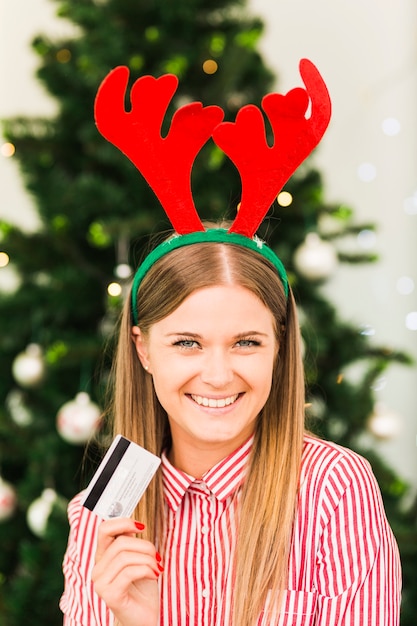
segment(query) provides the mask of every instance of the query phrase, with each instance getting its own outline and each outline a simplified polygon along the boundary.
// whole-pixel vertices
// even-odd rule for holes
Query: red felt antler
[[[177,88],[178,80],[176,76],[167,74],[157,79],[150,76],[143,76],[135,82],[131,91],[131,112],[125,110],[124,101],[129,75],[128,67],[117,67],[105,78],[98,91],[95,104],[95,116],[97,127],[105,138],[116,146],[135,164],[157,196],[177,233],[182,234],[205,230],[194,206],[191,189],[191,169],[197,154],[210,137],[214,128],[222,121],[224,114],[221,108],[216,106],[203,107],[201,103],[195,102],[184,106],[177,110],[173,116],[170,129],[166,137],[161,137],[161,126],[169,104]]]
[[[213,133],[213,140],[229,157],[235,164],[240,174],[242,182],[242,193],[240,209],[230,231],[252,237],[281,189],[296,169],[318,144],[328,125],[331,113],[331,102],[325,83],[315,66],[308,59],[302,59],[299,70],[307,89],[297,88],[292,90],[285,95],[269,94],[262,99],[262,107],[270,122],[274,136],[274,146],[268,146],[266,139],[264,122],[261,111],[254,105],[247,105],[240,110],[234,123],[225,122],[216,127]],[[309,118],[304,117],[311,99],[311,114]]]

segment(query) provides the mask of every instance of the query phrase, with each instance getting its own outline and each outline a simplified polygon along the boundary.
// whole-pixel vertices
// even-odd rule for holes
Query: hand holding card
[[[87,508],[103,519],[111,519],[119,517],[130,517],[158,468],[161,462],[160,458],[122,436],[117,435],[102,461],[86,490],[82,504]]]
[[[103,600],[108,608],[112,611],[117,622],[121,626],[156,626],[159,622],[159,597],[158,580],[164,568],[161,563],[161,558],[152,542],[143,539],[137,536],[137,523],[132,519],[125,517],[102,521],[98,528],[97,545],[95,557],[95,563],[91,573],[91,577],[95,591]]]

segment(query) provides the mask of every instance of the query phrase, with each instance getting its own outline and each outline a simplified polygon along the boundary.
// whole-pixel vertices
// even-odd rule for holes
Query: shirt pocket
[[[313,626],[316,612],[317,596],[316,592],[285,590],[282,597],[281,604],[281,611],[278,613],[269,609],[270,603],[270,596],[268,595],[264,610],[258,620],[257,626]]]

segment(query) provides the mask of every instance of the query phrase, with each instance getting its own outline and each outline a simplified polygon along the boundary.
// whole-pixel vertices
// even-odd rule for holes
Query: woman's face
[[[241,445],[253,433],[256,419],[270,392],[274,362],[278,351],[273,314],[252,291],[239,286],[215,286],[195,291],[172,313],[152,326],[146,338],[142,337],[138,327],[133,327],[133,337],[140,360],[152,376],[156,393],[168,416],[177,466],[182,465],[178,458],[193,452],[203,453],[218,449],[224,457]]]

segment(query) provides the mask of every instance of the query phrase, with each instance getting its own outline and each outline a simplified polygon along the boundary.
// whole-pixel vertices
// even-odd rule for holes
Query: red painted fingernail
[[[162,561],[162,557],[161,556],[157,551],[155,557],[157,562],[161,562]]]
[[[160,571],[161,572],[165,571],[164,570],[164,567],[158,563],[157,562],[157,566]]]
[[[145,529],[145,525],[139,522],[134,521],[136,522],[134,522],[136,528],[140,531],[143,531]]]

